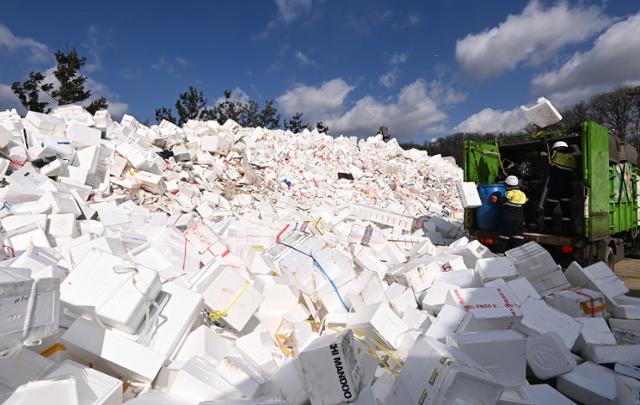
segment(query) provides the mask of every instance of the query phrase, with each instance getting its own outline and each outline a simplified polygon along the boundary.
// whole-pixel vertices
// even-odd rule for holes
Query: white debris
[[[242,127],[235,123],[191,120],[181,127],[166,121],[148,127],[126,114],[118,124],[104,110],[92,115],[79,106],[61,106],[51,114],[29,113],[22,119],[15,111],[0,113],[0,262],[0,315],[9,321],[0,323],[0,399],[8,403],[131,404],[308,404],[462,403],[501,404],[565,403],[562,393],[580,401],[588,394],[610,401],[610,386],[619,387],[618,398],[633,398],[638,386],[627,378],[637,375],[640,305],[613,273],[596,264],[583,269],[574,263],[565,274],[544,248],[532,242],[499,256],[463,233],[463,208],[476,205],[476,185],[461,182],[462,172],[450,159],[416,150],[403,151],[395,141],[333,137],[307,130],[301,133]],[[559,392],[526,378],[526,363],[536,376],[557,387]],[[584,382],[608,371],[606,390]],[[618,372],[599,368],[594,363],[616,364]]]

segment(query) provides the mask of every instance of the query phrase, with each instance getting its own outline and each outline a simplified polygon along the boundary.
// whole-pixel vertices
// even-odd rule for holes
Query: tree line
[[[611,134],[615,135],[622,141],[632,145],[640,151],[640,86],[631,87],[627,86],[622,86],[610,91],[594,95],[590,99],[577,103],[572,106],[561,111],[562,119],[559,123],[547,129],[568,132],[575,131],[577,126],[582,122],[590,120],[601,124],[608,128]],[[487,133],[479,133],[457,132],[433,141],[427,141],[422,144],[408,143],[400,145],[406,148],[414,148],[427,150],[431,155],[438,154],[445,156],[453,156],[458,164],[462,164],[463,145],[465,140],[473,140],[490,142],[498,138],[505,142],[504,138],[521,137],[523,133],[531,133],[536,130],[532,124],[522,129],[519,134],[501,132]]]
[[[223,125],[229,118],[246,127],[262,127],[272,129],[285,129],[296,133],[308,129],[316,128],[320,133],[328,133],[329,127],[320,120],[313,127],[303,121],[303,112],[296,112],[288,119],[283,120],[273,100],[266,100],[261,109],[257,102],[252,100],[245,102],[234,100],[230,90],[225,90],[222,99],[210,107],[203,92],[190,85],[185,92],[179,94],[175,105],[175,116],[173,109],[166,107],[158,107],[155,111],[155,119],[159,124],[163,119],[179,125],[186,123],[189,119],[216,120]],[[53,71],[54,80],[41,72],[30,72],[26,80],[14,82],[11,87],[21,104],[29,111],[47,113],[51,111],[52,107],[70,104],[82,104],[91,98],[92,92],[86,88],[88,78],[80,73],[87,59],[79,55],[75,48],[66,52],[59,50],[55,52],[56,66]],[[92,114],[99,110],[108,108],[108,100],[104,97],[99,97],[84,107]],[[47,95],[50,100],[43,100],[43,95]]]

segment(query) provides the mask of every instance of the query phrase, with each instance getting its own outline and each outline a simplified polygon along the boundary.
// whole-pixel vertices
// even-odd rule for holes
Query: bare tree
[[[628,88],[620,87],[613,91],[594,96],[591,100],[591,108],[594,120],[608,127],[611,132],[616,135],[622,140],[626,140],[631,122],[631,113],[633,106],[633,100],[632,93]]]

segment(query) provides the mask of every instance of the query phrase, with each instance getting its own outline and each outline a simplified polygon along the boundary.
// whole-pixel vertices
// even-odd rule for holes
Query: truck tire
[[[615,266],[615,254],[612,248],[611,247],[607,247],[606,252],[605,250],[604,260],[608,267],[613,271]]]

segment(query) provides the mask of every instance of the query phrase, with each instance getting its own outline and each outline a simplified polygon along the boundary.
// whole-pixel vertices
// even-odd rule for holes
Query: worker
[[[524,221],[523,206],[528,200],[524,192],[519,189],[519,181],[516,176],[510,175],[505,179],[506,189],[505,194],[501,196],[495,195],[491,195],[491,201],[495,203],[499,203],[503,205],[503,212],[499,228],[499,235],[496,244],[496,253],[503,253],[509,248],[520,246],[524,241]]]
[[[574,156],[569,153],[569,145],[564,141],[558,141],[553,144],[552,150],[551,165],[546,198],[544,204],[544,222],[545,232],[549,233],[553,233],[553,214],[556,206],[559,204],[562,212],[561,225],[561,233],[568,236],[571,232],[572,221],[571,214],[572,183],[576,167],[576,160]]]

